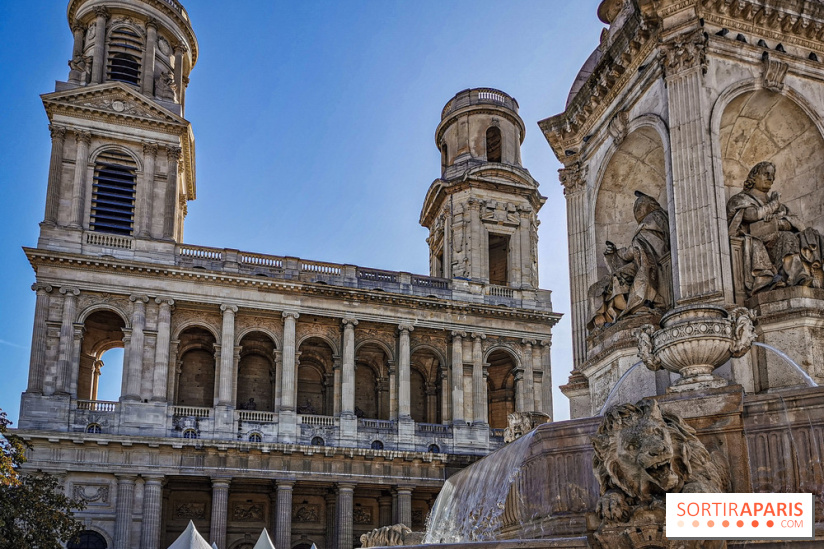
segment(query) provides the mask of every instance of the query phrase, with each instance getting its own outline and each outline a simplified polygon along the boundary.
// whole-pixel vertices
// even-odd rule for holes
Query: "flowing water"
[[[783,352],[770,345],[759,342],[754,342],[752,346],[758,346],[770,350],[783,359],[789,364],[794,367],[797,372],[799,373],[808,387],[818,387],[818,385],[799,365]]]
[[[445,483],[434,505],[427,528],[424,543],[456,543],[494,540],[501,525],[501,519],[510,487],[518,476],[535,430],[534,430],[449,478]]]
[[[600,411],[598,415],[603,416],[605,412],[609,409],[609,407],[612,402],[617,390],[625,379],[632,371],[643,363],[641,360],[633,365],[620,377],[618,381],[613,387],[610,391],[605,402]]]

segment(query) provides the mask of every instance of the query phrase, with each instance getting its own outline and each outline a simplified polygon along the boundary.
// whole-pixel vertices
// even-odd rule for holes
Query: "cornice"
[[[526,129],[523,121],[519,115],[515,114],[508,108],[502,105],[498,106],[488,103],[468,105],[450,113],[446,119],[442,120],[436,129],[435,138],[436,145],[440,148],[441,140],[446,129],[462,116],[469,113],[474,114],[484,114],[492,116],[500,116],[508,120],[520,129],[520,133],[519,140],[522,145],[525,138]]]
[[[240,275],[214,271],[189,269],[168,265],[160,265],[107,258],[85,256],[32,248],[23,248],[35,273],[41,265],[56,264],[65,269],[98,272],[109,274],[119,273],[144,278],[202,282],[254,289],[259,291],[300,296],[315,296],[355,302],[364,302],[405,307],[418,310],[440,310],[450,313],[514,319],[543,323],[553,326],[561,319],[561,314],[549,311],[538,311],[521,308],[479,304],[454,300],[410,295],[298,281],[291,281]],[[321,312],[293,307],[298,311],[310,314]],[[174,298],[178,303],[190,301],[175,294]],[[436,322],[431,327],[442,328],[443,322]],[[218,299],[213,303],[219,306],[223,302]]]

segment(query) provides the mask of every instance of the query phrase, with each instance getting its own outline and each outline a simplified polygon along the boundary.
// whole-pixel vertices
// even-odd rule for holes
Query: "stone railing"
[[[239,420],[244,421],[267,423],[273,423],[275,420],[275,413],[267,411],[243,410],[238,410],[237,412]]]
[[[490,436],[493,437],[498,438],[502,438],[504,437],[505,429],[499,428],[493,428],[491,429],[490,430]]]
[[[133,239],[130,237],[111,234],[92,232],[90,231],[85,233],[85,244],[110,248],[131,250],[133,245]]]
[[[442,111],[442,119],[446,118],[448,115],[457,110],[467,106],[479,104],[494,104],[501,105],[517,113],[519,106],[516,100],[507,94],[499,90],[491,88],[477,88],[475,89],[468,89],[458,93],[446,104]]]
[[[439,424],[417,423],[416,426],[417,430],[422,433],[429,433],[437,435],[449,435],[449,426],[445,425]]]
[[[178,416],[202,418],[210,418],[212,413],[212,408],[205,407],[183,406],[172,406],[172,413],[174,416]]]
[[[375,429],[382,430],[394,430],[395,422],[390,420],[369,419],[365,419],[361,418],[358,422],[359,427]]]
[[[298,280],[306,282],[427,297],[464,301],[479,302],[479,293],[487,298],[483,302],[500,305],[499,298],[506,299],[505,305],[538,310],[549,310],[551,307],[548,290],[518,290],[508,287],[461,280],[456,282],[451,279],[369,268],[283,256],[278,256],[237,250],[180,244],[176,248],[176,263],[182,267],[234,273],[288,280]]]
[[[117,408],[118,402],[110,401],[88,400],[77,400],[76,402],[78,410],[84,410],[98,412],[115,412]]]
[[[314,415],[306,415],[302,414],[298,416],[300,425],[301,424],[319,426],[323,426],[334,427],[336,423],[336,418],[330,416]]]

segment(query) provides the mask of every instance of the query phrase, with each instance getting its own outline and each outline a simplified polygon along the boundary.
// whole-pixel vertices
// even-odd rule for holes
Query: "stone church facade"
[[[400,521],[419,530],[447,475],[502,445],[508,413],[551,412],[550,330],[561,316],[551,311],[550,292],[537,287],[537,214],[545,200],[519,158],[525,131],[515,99],[495,89],[472,89],[457,94],[444,108],[435,138],[442,155],[441,175],[427,193],[419,222],[429,229],[430,272],[427,276],[183,243],[187,203],[196,198],[194,138],[185,114],[186,89],[199,49],[187,12],[177,0],[72,0],[67,11],[74,41],[68,79],[42,98],[50,123],[52,147],[45,212],[37,247],[24,249],[36,275],[36,305],[28,386],[22,398],[19,433],[34,447],[28,467],[59,475],[67,492],[88,505],[79,515],[86,528],[79,547],[166,548],[191,520],[221,549],[250,549],[263,527],[268,527],[278,548],[351,548],[361,533]],[[101,356],[112,348],[124,348],[121,397],[116,401],[98,400],[98,377],[107,370]]]

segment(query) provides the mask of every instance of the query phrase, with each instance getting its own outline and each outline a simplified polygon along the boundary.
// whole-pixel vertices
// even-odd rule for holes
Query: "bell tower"
[[[546,200],[538,191],[538,184],[521,164],[520,148],[525,135],[525,126],[518,113],[518,102],[506,93],[490,88],[477,88],[459,92],[444,107],[435,137],[436,145],[441,152],[441,177],[433,182],[424,201],[420,223],[429,229],[430,275],[448,278],[460,278],[481,284],[526,289],[538,289],[537,250],[537,213]]]
[[[174,243],[181,241],[187,202],[195,198],[194,138],[189,122],[184,118],[186,90],[189,74],[197,59],[198,45],[186,11],[177,0],[71,0],[68,9],[68,22],[75,37],[66,81],[57,81],[54,92],[41,96],[50,122],[52,145],[45,212],[38,247],[67,252],[160,260],[173,253]]]

